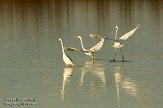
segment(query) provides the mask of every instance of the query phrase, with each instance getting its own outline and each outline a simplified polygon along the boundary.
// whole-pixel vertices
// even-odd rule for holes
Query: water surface
[[[163,84],[162,86],[163,68],[162,66],[163,62],[163,34],[163,14],[162,12],[163,8],[161,0],[107,0],[23,0],[0,0],[0,50],[1,48],[0,57],[0,107],[5,108],[9,107],[9,104],[5,106],[5,99],[12,98],[35,98],[37,103],[33,105],[21,105],[21,107],[44,108],[84,108],[115,108],[119,107],[124,108],[161,108],[163,105]],[[62,58],[62,53],[60,44],[58,40],[61,37],[66,45],[81,49],[80,42],[73,36],[81,35],[84,42],[84,46],[88,49],[98,42],[88,37],[89,33],[94,33],[96,34],[114,37],[115,31],[115,27],[117,24],[119,28],[118,35],[119,37],[137,26],[140,23],[140,28],[136,31],[134,35],[125,42],[122,50],[125,58],[128,62],[121,62],[122,59],[119,51],[117,57],[117,62],[111,62],[114,56],[114,50],[112,47],[112,42],[106,40],[103,49],[96,53],[95,55],[98,60],[92,61],[91,58],[80,52],[66,52],[73,59],[75,66],[72,68],[66,68]]]

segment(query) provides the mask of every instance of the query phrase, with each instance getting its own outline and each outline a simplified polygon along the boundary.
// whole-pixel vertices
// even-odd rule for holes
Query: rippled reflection
[[[64,100],[65,90],[66,83],[67,84],[68,84],[72,75],[73,69],[74,68],[66,68],[64,69],[63,78],[62,84],[61,95],[61,100]]]
[[[122,90],[123,90],[127,93],[132,96],[137,96],[137,90],[138,92],[137,86],[135,82],[136,81],[134,81],[130,78],[125,76],[125,75],[122,74],[121,66],[119,65],[120,66],[116,66],[115,69],[114,74],[116,87],[116,91],[117,95],[116,93],[117,97],[118,104],[120,107],[120,88],[122,88]]]
[[[114,74],[115,78],[116,88],[117,98],[118,104],[120,107],[120,84],[122,80],[122,76],[121,72],[120,67],[115,67],[115,71]]]
[[[83,65],[82,70],[80,82],[80,86],[83,86],[84,82],[85,79],[86,81],[86,78],[90,79],[89,81],[91,82],[90,87],[91,85],[91,90],[93,91],[97,89],[102,88],[104,90],[106,86],[106,82],[104,68],[103,64],[96,61],[96,63],[94,60],[90,60],[92,61],[85,62],[84,67]],[[90,76],[85,76],[88,75]]]

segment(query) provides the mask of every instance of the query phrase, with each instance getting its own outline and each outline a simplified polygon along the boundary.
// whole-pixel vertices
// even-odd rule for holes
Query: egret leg
[[[92,59],[95,60],[95,57],[93,52],[92,55]]]
[[[124,62],[124,57],[122,53],[121,48],[120,49],[121,55]]]
[[[114,57],[113,61],[115,61],[116,55],[116,49],[115,47]]]

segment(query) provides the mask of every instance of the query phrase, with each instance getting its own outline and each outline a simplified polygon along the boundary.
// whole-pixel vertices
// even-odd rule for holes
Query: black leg
[[[93,54],[92,52],[92,56],[91,56],[94,61],[95,59],[94,52]]]
[[[116,49],[115,47],[115,52],[113,53],[115,53],[113,61],[115,61],[116,55]]]
[[[121,48],[120,49],[121,55],[124,62],[124,57],[122,53]]]

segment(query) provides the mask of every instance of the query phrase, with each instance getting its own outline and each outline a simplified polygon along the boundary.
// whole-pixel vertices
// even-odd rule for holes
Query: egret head
[[[94,34],[89,34],[89,36],[93,38],[94,36]]]
[[[115,29],[118,30],[118,26],[116,26]]]
[[[81,36],[76,36],[76,38],[81,38]]]
[[[92,38],[100,38],[100,36],[94,34],[90,34],[88,35]]]
[[[60,41],[61,41],[61,38],[57,39]]]

